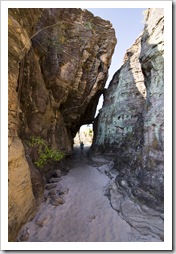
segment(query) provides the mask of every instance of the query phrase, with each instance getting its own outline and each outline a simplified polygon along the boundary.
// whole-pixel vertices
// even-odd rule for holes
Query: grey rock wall
[[[145,100],[146,94],[146,89],[144,84],[144,80],[139,59],[140,52],[141,48],[140,46],[141,36],[135,42],[133,46],[128,50],[124,58],[124,63],[120,69],[115,74],[109,86],[108,90],[104,93],[105,97],[103,107],[100,111],[97,121],[99,122],[95,131],[95,137],[93,146],[95,150],[100,150],[103,152],[115,152],[121,145],[127,137],[132,138],[135,130],[135,126],[138,125],[141,120],[141,115],[144,109]]]
[[[143,162],[142,166],[144,174],[142,181],[142,188],[149,192],[150,194],[155,196],[158,200],[162,201],[164,198],[164,9],[149,9],[146,15],[146,20],[145,27],[141,42],[141,50],[140,59],[145,85],[147,90],[147,94],[144,115],[143,113],[144,125],[144,135],[143,158]]]
[[[92,148],[94,151],[106,154],[110,154],[114,162],[114,167],[117,171],[116,184],[125,183],[130,191],[130,194],[137,198],[138,201],[144,203],[153,208],[163,211],[163,193],[164,185],[163,181],[164,163],[163,139],[164,135],[163,131],[164,121],[163,109],[164,63],[163,55],[164,51],[164,41],[163,37],[164,23],[164,14],[162,9],[148,9],[146,12],[144,31],[127,52],[124,58],[124,63],[120,69],[116,72],[105,95],[105,100],[102,108],[94,124],[94,142]]]

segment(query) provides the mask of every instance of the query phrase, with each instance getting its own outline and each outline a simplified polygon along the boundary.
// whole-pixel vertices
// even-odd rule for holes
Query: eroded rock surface
[[[144,31],[131,48],[127,52],[124,59],[124,63],[118,72],[115,74],[105,95],[105,102],[94,125],[95,133],[95,137],[93,149],[97,151],[111,154],[114,159],[114,167],[117,171],[116,182],[117,186],[125,185],[128,190],[129,196],[134,197],[140,202],[156,210],[160,213],[163,213],[163,190],[164,186],[163,177],[164,170],[163,139],[163,126],[164,122],[163,109],[164,64],[163,59],[163,55],[164,51],[163,47],[164,43],[163,34],[164,27],[163,20],[164,18],[163,9],[148,9],[146,13]],[[117,203],[114,207],[118,207]]]
[[[105,99],[103,107],[100,111],[97,121],[97,130],[95,127],[94,136],[94,141],[93,145],[94,149],[104,152],[116,152],[117,150],[122,152],[122,147],[126,146],[125,150],[129,149],[130,143],[127,141],[133,140],[133,144],[136,139],[136,146],[139,146],[141,142],[143,121],[141,116],[144,109],[145,100],[146,94],[146,89],[144,84],[144,80],[140,65],[139,58],[141,47],[140,48],[141,37],[139,37],[131,48],[127,52],[124,58],[124,63],[119,71],[116,72],[110,84],[108,89],[105,93]],[[134,135],[134,131],[135,133],[138,128],[137,139]],[[128,151],[130,157],[131,152],[132,151]]]
[[[31,135],[41,136],[48,141],[52,147],[61,149],[68,153],[72,150],[73,138],[81,125],[85,123],[91,123],[93,120],[97,104],[107,78],[108,70],[116,41],[114,31],[110,23],[99,18],[95,18],[90,12],[77,9],[51,9],[49,10],[44,10],[40,19],[36,27],[37,32],[32,38],[32,46],[29,52],[24,58],[22,84],[21,85],[21,124],[20,133],[21,137],[28,137]]]
[[[164,9],[149,9],[146,15],[146,23],[144,31],[141,42],[141,49],[140,60],[146,88],[147,90],[147,95],[144,114],[143,113],[144,125],[144,138],[142,169],[143,167],[142,187],[143,189],[148,192],[155,197],[158,201],[163,207],[164,191]]]
[[[14,241],[19,228],[29,219],[32,213],[36,210],[36,206],[40,203],[43,197],[44,180],[41,172],[38,172],[34,165],[29,165],[34,159],[30,158],[27,163],[24,152],[24,148],[20,139],[24,141],[33,135],[41,137],[54,149],[61,149],[67,154],[71,152],[73,143],[73,138],[82,123],[92,123],[98,101],[106,81],[109,67],[116,42],[115,33],[109,21],[105,21],[97,17],[94,17],[89,11],[78,9],[23,9],[9,9],[9,126],[9,241]]]
[[[14,241],[16,237],[17,233],[22,225],[31,217],[36,209],[36,202],[33,194],[30,173],[30,169],[25,157],[24,148],[21,141],[18,136],[19,110],[19,101],[18,94],[16,91],[19,75],[19,63],[20,63],[31,46],[30,36],[32,35],[32,26],[35,25],[37,20],[40,15],[40,11],[34,9],[34,12],[27,11],[22,12],[20,8],[13,11],[14,12],[9,11],[8,23],[9,27],[8,31],[9,35],[8,40],[9,49],[8,55],[9,59],[8,66],[8,113],[8,179],[8,200],[9,204],[8,209],[8,214],[9,218],[8,222],[9,232],[9,241]],[[27,14],[31,25],[24,28],[25,20],[23,20]]]

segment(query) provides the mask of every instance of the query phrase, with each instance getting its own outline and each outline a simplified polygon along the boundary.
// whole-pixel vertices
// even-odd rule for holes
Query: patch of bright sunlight
[[[74,146],[80,146],[80,144],[82,141],[85,146],[90,146],[92,144],[93,136],[93,128],[92,124],[88,124],[90,125],[85,125],[81,126],[80,130],[77,133],[75,138],[74,139]]]

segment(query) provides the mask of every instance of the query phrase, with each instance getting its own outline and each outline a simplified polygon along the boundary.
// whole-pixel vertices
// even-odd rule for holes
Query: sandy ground
[[[72,168],[67,175],[61,177],[62,179],[57,183],[57,187],[53,190],[62,191],[65,193],[61,195],[65,202],[65,203],[58,206],[53,206],[50,202],[50,198],[48,197],[47,201],[42,204],[34,219],[26,224],[25,225],[20,232],[18,238],[19,241],[37,242],[130,242],[135,240],[136,241],[143,241],[138,232],[119,216],[117,212],[112,209],[109,199],[105,194],[110,180],[108,176],[103,172],[99,171],[96,166],[92,166],[89,162],[89,160],[86,155],[86,147],[82,155],[78,149],[72,162]],[[108,164],[105,163],[103,167],[108,167]],[[47,195],[48,191],[44,194]]]

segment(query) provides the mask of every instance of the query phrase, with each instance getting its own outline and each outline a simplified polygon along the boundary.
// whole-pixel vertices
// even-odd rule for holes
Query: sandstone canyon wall
[[[143,164],[142,164],[144,173],[142,181],[142,188],[146,191],[150,193],[155,196],[159,203],[161,203],[163,209],[164,189],[164,9],[150,9],[146,15],[146,23],[141,43],[141,50],[140,59],[142,70],[144,76],[145,84],[147,91],[147,95],[145,108],[144,115],[144,135],[143,158]]]
[[[25,143],[31,136],[40,137],[51,147],[56,150],[62,150],[66,154],[70,154],[73,146],[73,139],[80,126],[94,122],[94,138],[92,150],[109,155],[113,158],[117,175],[115,182],[117,186],[126,187],[128,193],[136,198],[137,202],[143,203],[163,213],[164,171],[163,155],[164,151],[163,145],[164,113],[163,105],[164,67],[164,14],[162,9],[147,9],[146,14],[144,31],[136,40],[132,47],[126,52],[123,65],[114,75],[108,90],[104,91],[104,86],[107,79],[108,71],[116,42],[115,33],[110,22],[94,16],[85,9],[9,9],[9,71],[8,75],[9,81],[9,103],[8,107],[9,113],[9,168],[8,175],[9,193],[9,241],[14,241],[21,226],[33,216],[42,200],[45,180],[42,171],[34,165],[35,150],[29,154]],[[104,105],[95,121],[94,116],[99,97],[103,93],[105,97]]]
[[[31,45],[30,37],[33,35],[32,26],[35,26],[38,19],[40,15],[40,11],[37,10],[33,12],[21,12],[17,10],[12,10],[14,11],[9,11],[8,24],[8,59],[9,57],[8,66],[8,135],[8,207],[8,219],[9,241],[15,240],[16,235],[20,228],[31,216],[36,208],[36,204],[34,196],[32,191],[32,187],[30,175],[30,169],[25,157],[24,148],[20,139],[18,135],[19,115],[19,104],[18,93],[15,91],[18,85],[19,71],[19,64],[22,60],[29,49],[30,49]],[[25,20],[25,15],[28,14],[29,20]],[[29,27],[28,23],[32,24]]]
[[[81,125],[84,124],[92,123],[99,97],[103,91],[116,42],[115,33],[110,22],[94,16],[89,11],[78,9],[9,9],[9,40],[8,44],[9,52],[9,193],[9,241],[14,241],[21,226],[35,213],[37,205],[41,202],[42,198],[44,180],[41,172],[33,164],[32,158],[29,158],[27,163],[23,144],[30,136],[34,136],[43,138],[51,148],[63,150],[67,154],[71,153],[73,142],[73,138]]]
[[[149,9],[146,11],[144,31],[127,52],[124,58],[124,63],[120,69],[115,74],[108,89],[105,93],[105,100],[102,108],[94,124],[94,141],[92,149],[105,154],[111,154],[115,161],[114,166],[117,170],[118,174],[116,178],[116,183],[126,185],[131,194],[139,201],[162,212],[163,210],[164,188],[164,153],[163,142],[164,132],[163,134],[164,118],[163,112],[164,96],[164,39],[163,35],[164,31],[164,16],[163,9]]]

